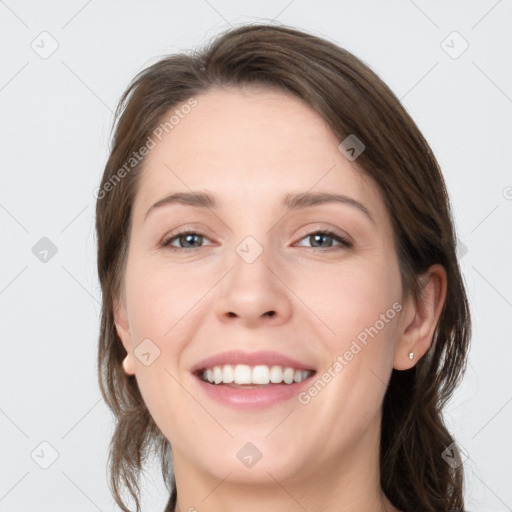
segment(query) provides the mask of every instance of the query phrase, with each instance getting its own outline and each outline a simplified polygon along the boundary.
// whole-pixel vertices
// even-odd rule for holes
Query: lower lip
[[[256,409],[269,407],[288,400],[298,395],[303,388],[307,387],[311,383],[311,378],[315,375],[314,373],[300,383],[284,384],[280,384],[266,387],[244,388],[237,388],[222,384],[218,385],[208,383],[196,376],[193,378],[198,382],[201,389],[210,397],[219,403],[241,409]]]

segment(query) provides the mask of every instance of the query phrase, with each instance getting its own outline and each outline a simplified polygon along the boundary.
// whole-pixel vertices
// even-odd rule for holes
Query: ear
[[[412,296],[404,309],[399,329],[397,342],[395,349],[394,368],[398,370],[404,370],[412,368],[429,349],[433,341],[433,335],[443,308],[446,296],[447,284],[446,271],[441,265],[437,264],[431,266],[422,278],[423,283],[421,297],[416,303]],[[409,353],[413,353],[413,359],[409,358]]]
[[[113,307],[114,311],[114,320],[117,333],[127,353],[127,355],[123,362],[123,369],[128,375],[132,375],[135,373],[133,369],[133,356],[131,334],[128,321],[125,302],[123,299],[115,299]]]

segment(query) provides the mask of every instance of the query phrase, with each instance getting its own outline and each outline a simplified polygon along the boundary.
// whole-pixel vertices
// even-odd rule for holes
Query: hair
[[[173,512],[178,499],[170,444],[155,424],[143,400],[135,378],[124,373],[121,365],[126,353],[116,331],[114,320],[114,303],[121,295],[128,249],[132,207],[144,161],[143,157],[127,171],[126,164],[147,141],[173,108],[215,88],[254,86],[272,88],[294,95],[311,107],[326,121],[340,141],[354,133],[366,147],[356,160],[357,167],[377,184],[392,220],[394,242],[399,264],[404,298],[420,299],[425,275],[432,264],[442,264],[447,274],[447,296],[429,350],[410,371],[393,371],[383,402],[380,450],[381,488],[393,505],[403,511],[463,511],[463,466],[453,467],[443,460],[442,453],[453,441],[443,421],[442,410],[465,371],[471,329],[470,312],[456,253],[454,226],[447,190],[436,158],[417,126],[388,86],[364,63],[348,51],[327,40],[291,27],[272,24],[247,24],[222,33],[200,50],[167,56],[138,73],[123,94],[115,112],[111,150],[104,172],[96,205],[97,266],[103,298],[98,351],[98,374],[101,393],[117,420],[109,449],[109,485],[116,502],[124,512],[130,512],[122,499],[123,486],[128,490],[139,512],[139,479],[143,464],[152,451],[160,458],[162,475],[170,496],[165,511]]]

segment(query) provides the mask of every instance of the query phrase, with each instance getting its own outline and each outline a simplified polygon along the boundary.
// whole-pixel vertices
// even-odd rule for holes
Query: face
[[[176,468],[188,466],[219,481],[231,471],[231,481],[268,481],[267,471],[280,481],[295,478],[326,478],[326,468],[336,470],[376,456],[382,402],[394,360],[403,313],[400,275],[390,218],[376,185],[339,151],[337,137],[311,108],[286,93],[253,89],[215,89],[196,97],[197,104],[147,156],[135,200],[122,300],[116,314],[116,328],[129,355],[129,363],[151,415],[172,446]],[[196,371],[230,363],[239,383],[204,383]],[[303,201],[291,209],[290,198],[298,194],[337,194],[342,201]],[[210,203],[164,200],[174,194],[206,193],[215,200]],[[280,380],[277,366],[301,382],[243,385],[244,379]],[[221,375],[229,382],[229,368]],[[220,360],[205,361],[220,354]],[[219,369],[210,374],[219,377]]]

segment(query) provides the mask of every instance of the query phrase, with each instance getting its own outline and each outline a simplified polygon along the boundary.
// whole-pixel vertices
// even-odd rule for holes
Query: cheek
[[[296,282],[298,293],[307,298],[307,303],[315,314],[311,317],[316,323],[316,318],[322,319],[317,328],[320,350],[325,356],[322,365],[328,383],[324,399],[328,402],[337,403],[339,411],[343,410],[350,415],[371,415],[379,408],[393,364],[395,344],[398,330],[398,320],[401,309],[401,281],[397,262],[390,258],[386,261],[378,258],[354,261],[352,265],[334,267],[326,271],[317,271],[313,280],[313,272],[307,272]],[[329,419],[336,423],[335,417]]]
[[[367,260],[333,271],[317,280],[321,287],[311,287],[308,295],[316,305],[315,312],[329,329],[323,329],[321,338],[324,351],[328,355],[323,366],[323,373],[317,376],[321,380],[329,382],[318,395],[317,406],[322,407],[327,403],[334,404],[329,412],[318,412],[326,415],[324,421],[331,424],[341,435],[356,435],[358,428],[364,428],[380,408],[390,374],[392,370],[399,315],[401,310],[401,281],[397,262],[390,258],[384,263],[380,260]],[[346,417],[353,418],[352,434],[347,433]]]
[[[162,347],[193,318],[195,308],[203,297],[215,282],[214,276],[206,275],[196,268],[193,272],[188,272],[185,268],[176,266],[172,267],[159,266],[153,265],[149,261],[144,265],[134,265],[130,270],[130,277],[127,281],[127,296],[131,299],[128,303],[131,327],[138,337],[148,337],[159,341]]]
[[[371,426],[380,410],[393,365],[394,353],[400,309],[400,286],[374,274],[347,273],[331,279],[331,286],[323,296],[317,291],[317,308],[315,312],[334,333],[321,326],[318,331],[320,340],[319,349],[324,355],[321,371],[317,374],[311,386],[301,398],[301,403],[306,404],[305,409],[310,408],[304,419],[313,429],[316,422],[329,426],[333,441],[326,443],[326,451],[336,453],[342,447],[351,446]]]
[[[356,338],[361,332],[363,340],[365,330],[377,324],[378,331],[389,331],[397,312],[393,305],[401,300],[401,283],[397,262],[390,259],[384,263],[379,259],[361,258],[346,265],[318,266],[297,274],[294,284],[294,290],[310,308],[316,318],[320,319],[324,325],[325,339],[331,340],[334,348],[343,348],[344,342]]]
[[[161,264],[142,257],[138,260],[134,257],[127,268],[126,288],[128,312],[133,345],[135,349],[136,376],[138,385],[144,400],[152,416],[160,427],[168,426],[172,432],[176,414],[172,412],[176,407],[180,410],[186,410],[186,405],[190,398],[177,382],[182,380],[180,364],[182,354],[201,322],[200,314],[204,316],[204,310],[201,306],[201,300],[215,284],[218,280],[218,273],[207,272],[196,265],[194,272],[187,272],[184,266]],[[150,349],[151,358],[158,354],[147,367],[137,356],[137,346],[144,340],[150,339],[151,343],[145,342]]]

